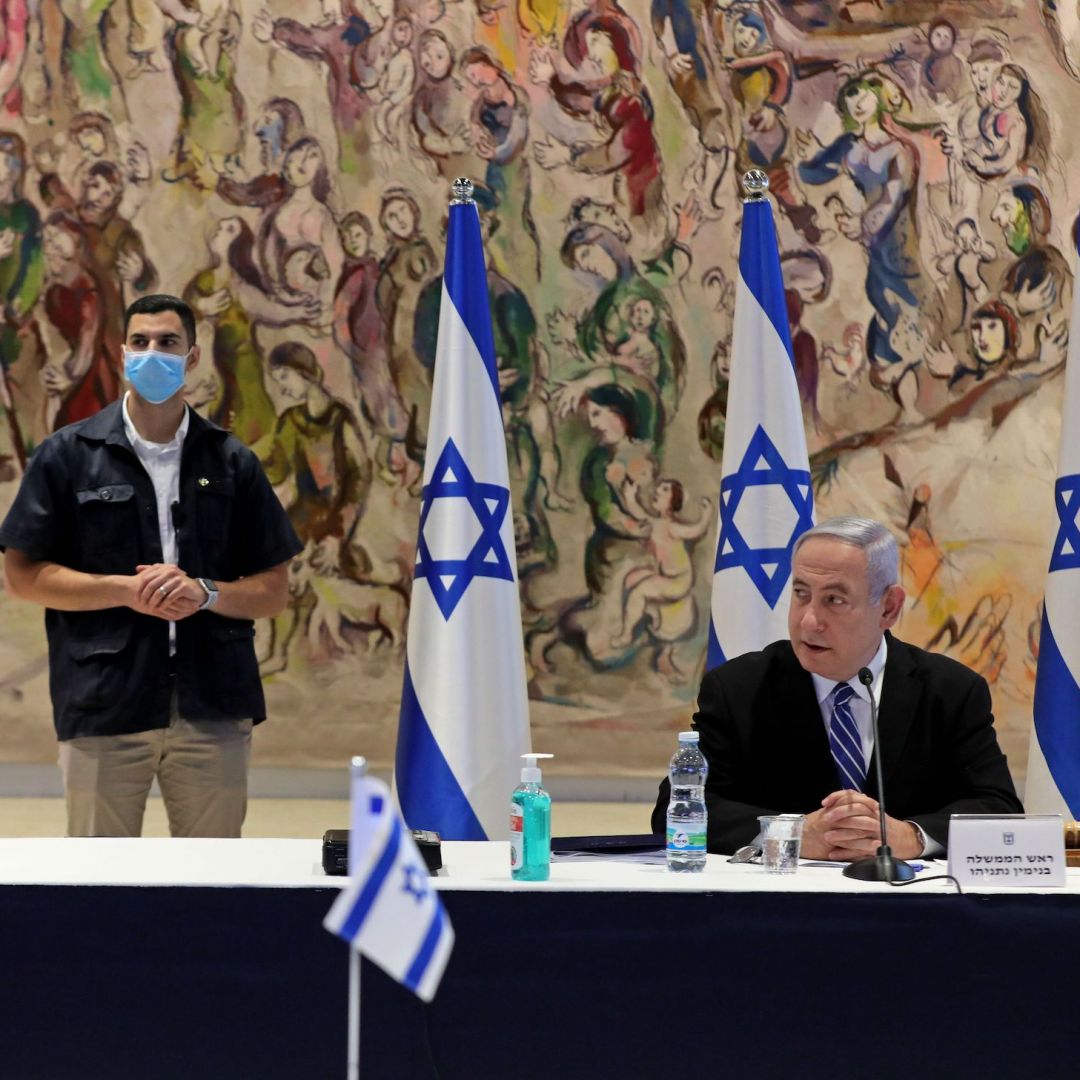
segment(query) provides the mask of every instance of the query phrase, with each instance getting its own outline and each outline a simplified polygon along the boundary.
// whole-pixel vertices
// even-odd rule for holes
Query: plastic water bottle
[[[679,748],[671,759],[669,773],[671,789],[667,815],[667,869],[676,872],[700,872],[705,868],[707,820],[704,787],[708,771],[708,764],[699,747],[699,734],[693,731],[679,733]]]

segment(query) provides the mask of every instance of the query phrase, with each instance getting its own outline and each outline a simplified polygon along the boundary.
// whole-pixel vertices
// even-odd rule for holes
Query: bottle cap
[[[529,753],[521,755],[522,758],[527,760],[531,763],[521,769],[521,781],[538,783],[541,779],[541,770],[537,765],[537,759],[544,758],[552,758],[554,755],[546,753]]]
[[[679,743],[699,743],[699,733],[696,731],[679,732]]]

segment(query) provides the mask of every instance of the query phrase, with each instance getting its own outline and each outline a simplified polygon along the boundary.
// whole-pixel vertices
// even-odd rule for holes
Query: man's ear
[[[889,629],[895,624],[901,615],[906,594],[903,588],[899,585],[892,585],[887,588],[882,598],[882,610],[881,623],[882,629]]]
[[[197,366],[201,354],[199,345],[194,345],[191,349],[185,367],[185,373],[189,372]]]

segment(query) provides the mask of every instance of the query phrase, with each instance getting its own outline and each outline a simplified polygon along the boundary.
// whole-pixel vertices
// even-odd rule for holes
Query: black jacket
[[[755,838],[758,814],[812,813],[839,784],[812,678],[799,664],[788,640],[734,659],[705,674],[693,723],[710,767],[706,787],[709,852],[730,853]],[[894,818],[914,821],[931,837],[946,846],[950,813],[1023,813],[993,727],[990,692],[985,680],[954,660],[924,651],[889,636],[879,723],[887,813]],[[653,831],[664,832],[669,786],[665,778],[652,819]],[[873,758],[868,768],[866,793],[877,798],[876,765]]]
[[[176,656],[170,660],[168,622],[121,607],[96,611],[68,612],[46,609],[51,691],[57,733],[61,740],[83,735],[120,734],[168,726],[174,667],[180,714],[191,720],[265,719],[265,706],[254,648],[254,623],[202,611],[176,623]],[[119,401],[87,420],[68,426],[47,439],[35,452],[10,511],[0,528],[0,551],[12,547],[35,560],[48,560],[82,572],[132,575],[137,565],[162,562],[155,494],[150,478],[127,440]],[[302,547],[254,454],[229,433],[191,412],[181,456],[180,497],[173,509],[180,567],[191,576],[230,582],[288,561]]]

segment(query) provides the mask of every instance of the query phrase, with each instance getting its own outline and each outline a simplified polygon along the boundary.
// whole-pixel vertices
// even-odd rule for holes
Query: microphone
[[[916,874],[909,862],[894,858],[887,840],[885,804],[882,764],[882,746],[879,733],[876,703],[872,687],[873,675],[868,668],[862,667],[857,674],[858,679],[867,689],[870,701],[876,768],[880,825],[881,842],[876,854],[850,863],[843,871],[844,876],[858,880],[886,882],[912,880]]]

